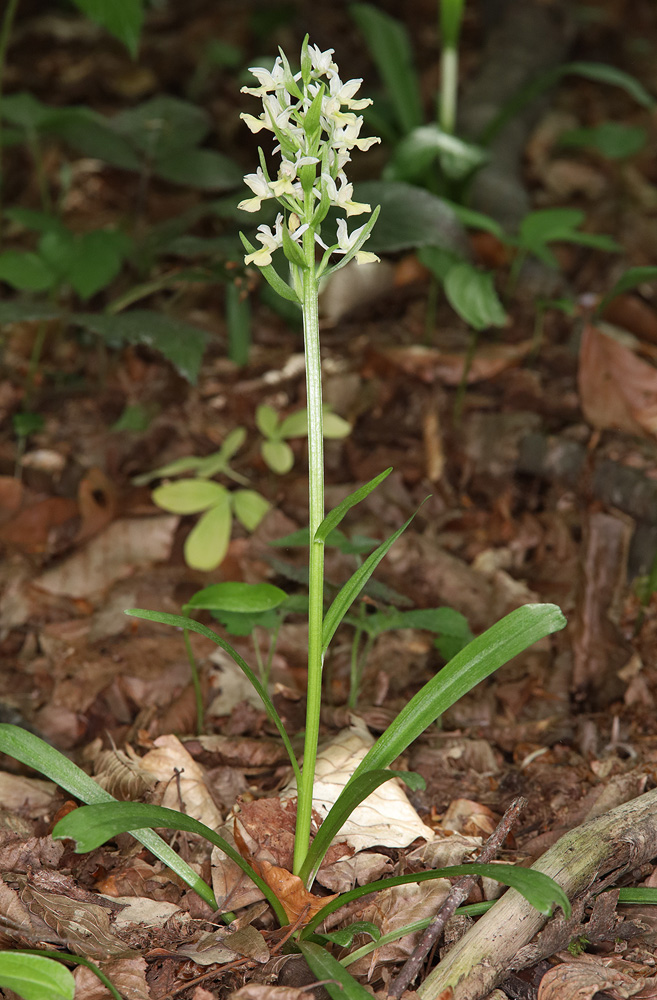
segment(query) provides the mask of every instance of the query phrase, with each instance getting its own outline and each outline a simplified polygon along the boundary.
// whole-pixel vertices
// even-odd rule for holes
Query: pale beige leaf
[[[635,434],[645,433],[653,436],[657,435],[657,370],[636,356],[629,346],[590,323],[583,332],[580,353],[578,379],[580,399],[587,421],[599,430],[611,428]]]
[[[116,748],[100,752],[94,763],[94,776],[99,785],[108,791],[116,798],[122,801],[135,801],[140,799],[146,791],[150,790],[156,783],[158,778],[141,765],[141,759],[128,744],[124,750]]]
[[[33,583],[39,588],[53,594],[90,599],[101,596],[118,580],[133,575],[136,567],[164,561],[169,557],[179,517],[169,515],[147,518],[122,519],[113,522],[100,534],[96,536],[57,566],[45,572]]]
[[[125,1000],[151,1000],[151,994],[146,979],[147,963],[144,958],[135,957],[110,961],[101,964],[102,970]],[[87,968],[80,966],[74,971],[75,985],[75,1000],[109,1000],[112,995],[94,974]]]
[[[228,1000],[312,1000],[313,991],[294,987],[270,985],[251,982],[229,995]]]
[[[392,873],[393,862],[388,856],[376,853],[363,852],[347,858],[341,859],[320,869],[317,876],[317,881],[323,886],[335,892],[346,892],[359,885],[368,884]]]
[[[17,811],[35,818],[41,817],[50,810],[56,791],[56,785],[49,781],[12,774],[2,771],[0,775],[0,802],[3,808],[12,811]]]
[[[363,801],[351,815],[335,839],[336,843],[345,842],[358,851],[372,846],[405,847],[421,836],[429,842],[434,836],[433,831],[421,821],[416,811],[409,802],[399,779],[392,779],[382,785]],[[318,753],[313,802],[313,808],[321,817],[325,817],[349,778],[368,751],[374,741],[362,720],[352,716],[353,722],[350,728],[341,732]],[[293,779],[282,793],[283,799],[296,796],[296,783]]]
[[[537,1000],[591,1000],[598,992],[609,992],[619,1000],[625,1000],[639,992],[641,984],[628,975],[619,972],[593,960],[567,962],[557,966],[547,972],[541,980]]]
[[[155,749],[148,751],[140,763],[141,768],[155,777],[159,784],[154,791],[155,797],[162,806],[182,811],[215,830],[221,825],[222,817],[210,795],[205,782],[204,770],[185,749],[179,739],[173,735],[165,735],[155,739]]]
[[[109,916],[109,911],[100,905],[88,903],[26,884],[21,893],[21,898],[31,912],[40,918],[53,929],[72,952],[92,959],[105,960],[115,957],[131,957],[135,952],[111,931]]]

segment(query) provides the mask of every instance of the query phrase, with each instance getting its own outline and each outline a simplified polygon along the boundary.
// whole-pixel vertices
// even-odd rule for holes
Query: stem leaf
[[[331,531],[339,525],[349,510],[368,496],[392,471],[392,466],[343,499],[340,504],[329,513],[320,524],[315,534],[314,541],[319,542],[325,542]]]

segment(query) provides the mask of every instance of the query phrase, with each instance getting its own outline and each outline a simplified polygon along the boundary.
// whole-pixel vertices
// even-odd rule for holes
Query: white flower
[[[362,139],[358,138],[363,122],[362,116],[344,115],[344,119],[349,118],[341,128],[335,130],[332,137],[332,146],[339,148],[344,147],[348,149],[355,147],[363,151],[369,149],[372,145],[380,142],[380,137],[373,137]]]
[[[258,167],[256,173],[245,174],[244,181],[253,192],[255,197],[241,201],[237,207],[242,210],[249,212],[256,212],[260,210],[262,202],[274,196],[267,180],[261,167]]]
[[[343,84],[337,74],[330,79],[329,86],[330,97],[328,98],[326,107],[331,108],[328,111],[323,108],[324,113],[331,116],[341,109],[339,108],[343,105],[352,110],[360,110],[372,104],[372,99],[363,99],[353,100],[353,97],[360,87],[363,79],[353,79]]]
[[[338,245],[334,252],[342,254],[347,254],[352,252],[366,225],[364,225],[355,230],[350,234],[348,233],[346,220],[340,218],[337,223],[337,233]],[[355,260],[359,264],[379,262],[379,258],[375,254],[365,251],[360,250],[355,253]]]
[[[322,52],[317,45],[309,45],[308,50],[311,60],[312,67],[318,75],[330,75],[337,72],[339,67],[331,60],[335,49],[329,49]]]
[[[241,88],[241,92],[249,94],[253,96],[262,96],[271,91],[277,91],[284,88],[284,69],[280,57],[277,57],[271,72],[264,68],[260,67],[249,67],[249,71],[255,76],[260,85],[258,88],[251,88],[245,87]]]
[[[259,226],[256,234],[256,238],[263,246],[254,252],[245,256],[244,263],[249,266],[250,262],[262,267],[271,264],[272,258],[272,253],[277,249],[282,246],[282,233],[283,217],[280,212],[276,217],[273,233],[269,226],[263,224]]]
[[[303,191],[300,183],[296,182],[299,168],[310,164],[315,164],[319,162],[318,157],[304,156],[301,150],[297,150],[294,161],[284,158],[282,160],[278,175],[278,180],[271,185],[271,189],[275,197],[280,198],[284,193],[293,197],[303,199]]]
[[[357,215],[372,211],[370,205],[365,203],[357,203],[352,200],[353,192],[353,185],[347,182],[346,177],[343,172],[339,175],[340,185],[339,189],[330,174],[322,173],[321,178],[321,186],[327,190],[330,198],[331,204],[340,208],[346,212],[347,216]],[[315,193],[321,198],[321,190]]]

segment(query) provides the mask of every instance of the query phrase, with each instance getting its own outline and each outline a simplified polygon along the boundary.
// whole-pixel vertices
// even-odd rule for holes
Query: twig
[[[439,938],[446,924],[453,915],[458,906],[466,899],[477,880],[477,876],[464,876],[455,883],[413,952],[396,977],[391,980],[388,992],[388,997],[399,999],[418,974],[427,955]],[[520,814],[527,804],[527,800],[519,796],[512,803],[475,860],[482,863],[492,860],[505,840]]]

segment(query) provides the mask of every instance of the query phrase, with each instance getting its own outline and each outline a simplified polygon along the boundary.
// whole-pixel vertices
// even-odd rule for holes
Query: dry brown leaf
[[[341,859],[330,865],[322,867],[318,873],[317,880],[321,885],[338,893],[349,891],[357,885],[365,885],[377,880],[392,872],[393,862],[388,856],[376,853],[363,852],[350,857]]]
[[[146,980],[147,962],[143,957],[118,959],[101,964],[101,969],[109,979],[125,1000],[151,1000],[151,993]],[[112,997],[109,991],[89,969],[79,965],[74,972],[76,1000],[107,1000]]]
[[[478,802],[462,798],[453,800],[442,818],[441,825],[444,830],[451,830],[465,835],[486,838],[493,832],[499,820],[489,808]]]
[[[250,982],[228,996],[228,1000],[312,1000],[313,996],[312,990],[287,986],[270,985]]]
[[[116,517],[118,506],[118,495],[116,485],[100,468],[92,468],[81,480],[78,487],[78,502],[82,522],[76,540],[77,544],[87,539],[98,533]]]
[[[8,773],[3,771],[0,775],[0,802],[3,808],[36,818],[41,817],[51,808],[56,791],[56,785],[51,782]]]
[[[590,1000],[601,991],[609,992],[619,1000],[625,1000],[639,992],[641,985],[630,976],[609,968],[587,955],[586,960],[566,962],[548,971],[541,980],[538,993],[538,1000]]]
[[[635,434],[657,435],[657,370],[642,360],[625,344],[593,324],[588,324],[583,331],[580,353],[578,377],[579,391],[583,411],[588,422],[598,429],[612,428]]]
[[[266,861],[251,861],[254,867],[279,899],[291,923],[296,923],[303,914],[303,922],[301,926],[332,900],[337,898],[337,894],[320,897],[315,896],[306,889],[302,880],[285,869],[273,865]]]
[[[436,381],[449,386],[458,386],[461,382],[467,361],[466,352],[441,350],[417,345],[407,347],[371,348],[368,355],[369,364],[376,373],[386,375],[393,371],[401,371],[408,375],[430,384]],[[467,372],[466,384],[473,384],[491,378],[520,363],[532,349],[533,343],[530,339],[517,343],[480,344]]]
[[[157,783],[158,777],[142,766],[141,759],[130,746],[126,745],[125,750],[114,748],[109,750],[101,751],[94,762],[94,776],[99,785],[121,801],[134,801],[139,799]]]
[[[141,769],[151,774],[157,779],[158,783],[153,793],[154,799],[159,804],[180,811],[184,810],[187,814],[215,830],[222,824],[222,818],[206,786],[204,769],[187,752],[178,738],[172,735],[164,735],[154,741],[155,749],[149,751],[140,761]]]
[[[47,571],[34,581],[34,585],[50,593],[81,598],[93,599],[104,594],[115,581],[132,575],[137,567],[166,560],[169,556],[179,517],[166,515],[149,518],[121,519],[110,524],[107,529],[95,537],[56,567]]]
[[[48,549],[51,532],[65,524],[74,521],[78,516],[78,506],[75,500],[63,497],[51,497],[35,503],[19,511],[0,528],[0,541],[7,543],[14,549],[33,554],[42,553]]]

